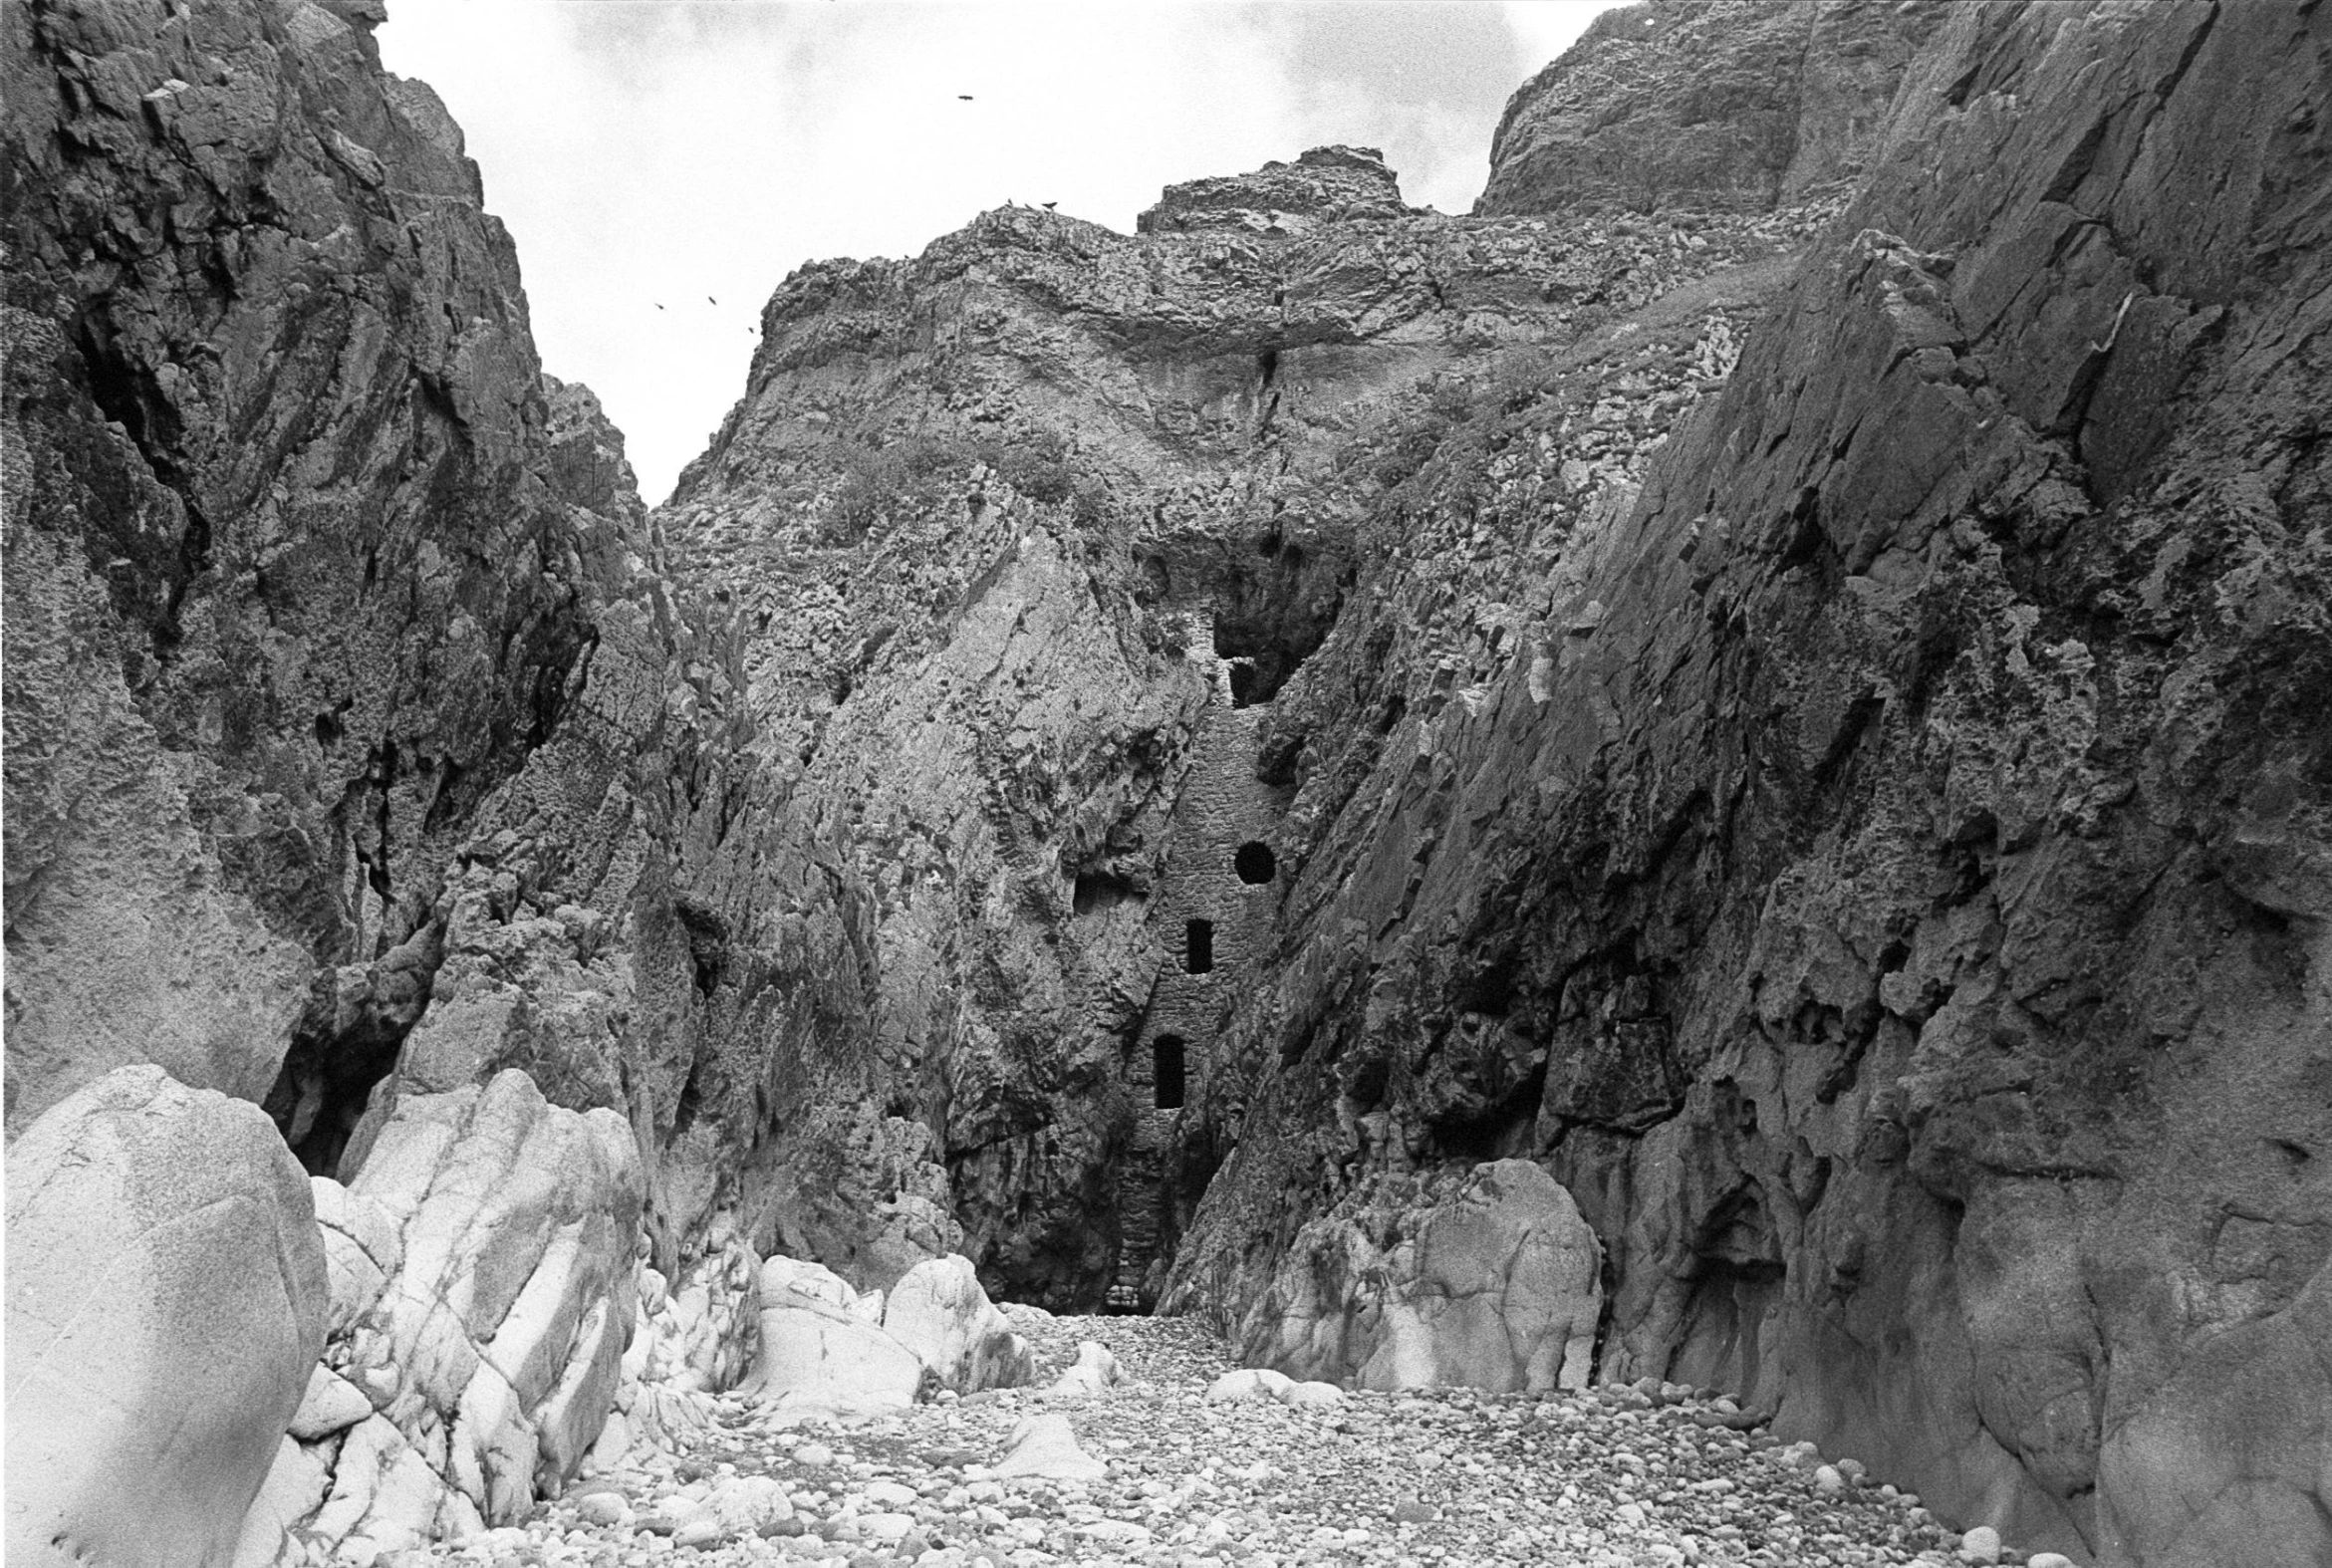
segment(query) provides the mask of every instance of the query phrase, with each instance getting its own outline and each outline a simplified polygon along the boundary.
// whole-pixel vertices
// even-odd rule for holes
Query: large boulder
[[[1243,1359],[1296,1376],[1376,1389],[1464,1386],[1500,1393],[1586,1386],[1601,1303],[1601,1246],[1567,1191],[1535,1165],[1507,1159],[1422,1180],[1393,1176],[1365,1186],[1330,1215],[1303,1227],[1259,1306],[1245,1323]]]
[[[759,1279],[760,1305],[759,1363],[749,1386],[760,1397],[792,1405],[842,1413],[904,1408],[913,1402],[927,1373],[917,1354],[883,1329],[881,1295],[862,1296],[836,1274],[818,1264],[774,1256],[763,1264]]]
[[[882,1327],[929,1366],[943,1385],[959,1393],[1026,1384],[1034,1367],[1028,1343],[1013,1331],[1001,1311],[987,1297],[968,1258],[952,1255],[919,1263],[905,1273],[887,1296]]]
[[[226,1563],[310,1381],[325,1336],[326,1270],[306,1176],[256,1105],[179,1084],[154,1065],[123,1066],[66,1097],[33,1123],[7,1154],[7,1555],[18,1564],[119,1563],[165,1568]]]
[[[279,1458],[269,1514],[245,1543],[246,1561],[266,1561],[287,1527],[337,1541],[345,1553],[400,1549],[518,1519],[578,1471],[606,1422],[633,1327],[642,1178],[630,1126],[605,1109],[581,1114],[549,1105],[526,1073],[509,1069],[482,1086],[399,1099],[352,1185],[314,1181],[332,1279],[331,1335],[305,1440]],[[355,1422],[347,1391],[362,1392],[368,1408]],[[331,1477],[319,1494],[310,1475],[318,1463]]]

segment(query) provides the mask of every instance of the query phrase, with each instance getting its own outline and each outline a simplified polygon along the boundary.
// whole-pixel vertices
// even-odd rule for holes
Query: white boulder
[[[1074,1362],[1045,1391],[1046,1397],[1055,1399],[1091,1397],[1126,1381],[1124,1372],[1113,1353],[1097,1342],[1080,1342]]]
[[[762,1398],[844,1412],[906,1408],[915,1400],[926,1372],[920,1357],[881,1327],[881,1301],[864,1299],[836,1274],[818,1264],[774,1256],[763,1263],[759,1279],[759,1359],[749,1390]]]
[[[1293,1381],[1283,1374],[1269,1368],[1242,1368],[1220,1374],[1209,1386],[1204,1397],[1208,1404],[1225,1404],[1257,1399],[1277,1399],[1283,1391],[1293,1386]]]
[[[328,1283],[308,1180],[258,1106],[176,1083],[155,1065],[119,1068],[49,1108],[7,1152],[7,1556],[12,1563],[228,1564],[237,1547],[246,1513],[270,1473],[323,1344]]]
[[[322,1374],[291,1431],[318,1440],[344,1431],[328,1496],[297,1528],[343,1543],[343,1552],[404,1549],[517,1519],[578,1471],[606,1423],[634,1316],[635,1246],[643,1184],[630,1127],[612,1111],[574,1112],[549,1105],[525,1073],[509,1069],[482,1086],[399,1098],[350,1186],[319,1179],[312,1184],[330,1267],[332,1333]]]
[[[1105,1462],[1086,1453],[1079,1444],[1067,1415],[1051,1413],[1029,1417],[1018,1424],[1011,1435],[1006,1455],[992,1468],[997,1477],[1021,1477],[1082,1481],[1102,1480],[1108,1471]]]
[[[942,1385],[961,1394],[1026,1384],[1034,1367],[1030,1348],[986,1295],[969,1260],[958,1254],[918,1263],[904,1274],[889,1293],[883,1316],[883,1328],[930,1367]]]

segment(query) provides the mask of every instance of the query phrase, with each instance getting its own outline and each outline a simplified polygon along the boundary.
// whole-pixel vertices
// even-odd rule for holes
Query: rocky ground
[[[1218,1344],[1190,1320],[1025,1316],[1013,1311],[1038,1353],[1038,1385],[928,1404],[846,1431],[785,1430],[744,1399],[723,1400],[721,1422],[670,1455],[586,1479],[523,1526],[495,1530],[437,1559],[496,1564],[629,1564],[674,1555],[715,1563],[825,1560],[860,1568],[895,1565],[1386,1563],[1421,1568],[1426,1564],[1888,1564],[2020,1560],[1978,1532],[1964,1539],[1943,1530],[1912,1495],[1748,1430],[1727,1402],[1629,1387],[1547,1397],[1486,1398],[1464,1390],[1349,1394],[1328,1404],[1292,1405],[1265,1398],[1209,1403],[1207,1388],[1229,1366]],[[1021,1421],[1044,1411],[1064,1413],[1107,1476],[1089,1483],[994,1475]],[[1085,1339],[1105,1344],[1128,1380],[1084,1399],[1038,1393]]]

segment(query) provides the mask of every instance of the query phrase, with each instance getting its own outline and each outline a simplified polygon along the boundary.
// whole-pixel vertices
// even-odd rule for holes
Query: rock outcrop
[[[857,1011],[854,913],[829,902],[766,948],[728,952],[730,885],[752,876],[754,759],[730,615],[671,587],[621,448],[589,392],[539,373],[514,255],[452,122],[428,90],[380,69],[373,3],[227,0],[186,13],[130,0],[10,9],[4,20],[7,397],[0,413],[7,579],[7,1117],[11,1135],[77,1085],[133,1060],[266,1106],[311,1174],[350,1176],[400,1097],[476,1086],[516,1066],[566,1110],[617,1109],[637,1131],[656,1259],[669,1274],[737,1187],[769,1129],[775,1058]],[[851,1179],[787,1185],[849,1215],[796,1226],[845,1251],[868,1228],[853,1203],[892,1204],[893,1223],[866,1243],[894,1273],[947,1249],[946,1220],[878,1159]],[[876,1115],[884,1150],[914,1144]]]
[[[324,1337],[327,1279],[306,1178],[258,1107],[209,1090],[189,1089],[149,1065],[117,1068],[53,1105],[20,1136],[8,1152],[7,1556],[24,1564],[130,1562],[223,1568],[233,1560],[243,1521],[306,1395]]]
[[[904,1407],[914,1402],[930,1374],[914,1351],[883,1330],[881,1294],[862,1295],[823,1265],[775,1256],[764,1263],[760,1277],[759,1362],[748,1389],[756,1397],[793,1406],[826,1418]]]
[[[1160,202],[1137,217],[1137,233],[1152,234],[1220,230],[1282,237],[1345,221],[1415,216],[1401,197],[1396,174],[1385,165],[1379,149],[1333,146],[1310,149],[1292,162],[1272,161],[1246,175],[1212,177],[1168,186]]]
[[[372,1073],[428,996],[427,965],[407,962],[471,814],[557,722],[621,545],[614,521],[564,501],[544,479],[548,414],[508,235],[487,215],[458,131],[428,89],[381,73],[365,5],[228,3],[188,11],[119,2],[11,9],[6,19],[6,391],[8,1123],[11,1130],[119,1062],[157,1061],[183,1082],[255,1100],[269,1095],[288,1053],[318,1059],[322,1076]]]
[[[1950,9],[1947,0],[1646,0],[1597,15],[1576,44],[1510,98],[1492,142],[1490,179],[1474,210],[1481,213],[1545,212],[1582,206],[1643,211],[1708,209],[1764,210],[1851,182],[1877,142],[1905,68]]]
[[[887,1294],[883,1316],[884,1330],[913,1351],[945,1388],[961,1394],[1026,1384],[1033,1370],[1029,1348],[982,1290],[970,1260],[958,1255],[925,1261],[907,1272]]]
[[[1298,1378],[1379,1390],[1456,1385],[1502,1394],[1584,1388],[1588,1384],[1602,1306],[1602,1248],[1565,1189],[1528,1161],[1507,1160],[1420,1178],[1393,1175],[1360,1185],[1329,1213],[1304,1225],[1282,1258],[1269,1288],[1249,1306],[1237,1340],[1244,1361]]]
[[[245,1539],[250,1562],[278,1561],[288,1532],[319,1536],[349,1553],[405,1549],[511,1522],[566,1486],[602,1435],[634,1328],[641,1174],[630,1128],[606,1109],[583,1115],[548,1105],[527,1074],[507,1069],[485,1085],[404,1099],[383,1128],[352,1184],[313,1178],[332,1288],[330,1333]]]
[[[2119,1566],[2327,1556],[2322,1387],[2332,1012],[2332,590],[2322,416],[2332,44],[2322,7],[1670,0],[1611,14],[1513,100],[1476,216],[1412,211],[1376,153],[1344,147],[1170,189],[1133,235],[1013,206],[905,260],[808,265],[771,298],[745,396],[653,519],[588,393],[540,376],[512,256],[441,106],[379,70],[367,2],[78,3],[5,12],[8,1072],[12,1195],[66,1176],[34,1118],[125,1062],[264,1105],[315,1181],[331,1335],[228,1446],[257,1499],[235,1544],[207,1512],[184,1539],[259,1562],[296,1527],[387,1546],[506,1519],[584,1462],[705,1414],[752,1359],[760,1385],[913,1395],[938,1375],[884,1330],[886,1306],[1000,1296],[1204,1312],[1256,1356],[1366,1380],[1424,1340],[1375,1264],[1506,1309],[1431,1374],[1530,1387],[1576,1375],[1589,1245],[1519,1223],[1563,1268],[1564,1309],[1516,1334],[1513,1278],[1478,1257],[1437,1273],[1408,1236],[1504,1222],[1407,1207],[1473,1179],[1567,1193],[1603,1250],[1602,1376],[1709,1386],[1918,1489],[1947,1519]],[[930,1354],[966,1383],[1012,1358],[976,1310]],[[624,1356],[642,1283],[654,1330]]]

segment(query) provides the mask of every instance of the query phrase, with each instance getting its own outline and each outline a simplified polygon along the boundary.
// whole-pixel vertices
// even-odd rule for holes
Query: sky
[[[658,504],[743,391],[762,303],[797,265],[832,256],[907,256],[1005,200],[1039,203],[1127,232],[1167,182],[1242,171],[1333,141],[1382,147],[1410,203],[1464,213],[1486,180],[1489,139],[1508,95],[1567,45],[1610,0],[1376,0],[1372,3],[991,3],[969,0],[392,0],[377,36],[389,70],[429,83],[462,127],[491,210],[514,234],[540,356],[550,375],[590,385],[624,434],[646,500]]]

